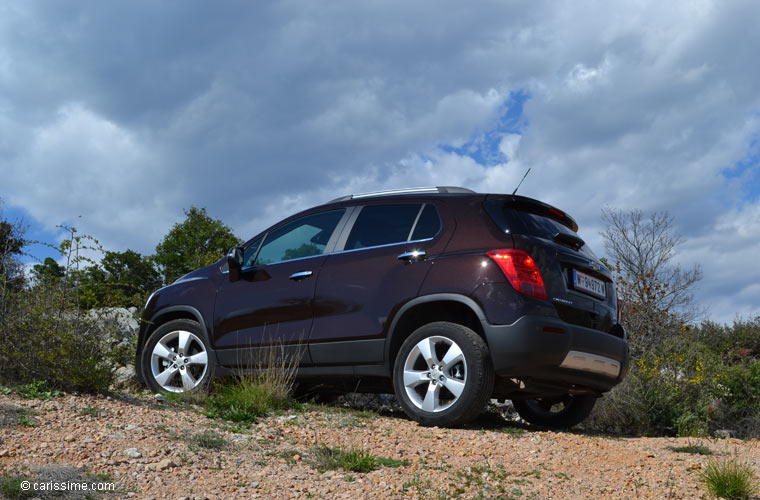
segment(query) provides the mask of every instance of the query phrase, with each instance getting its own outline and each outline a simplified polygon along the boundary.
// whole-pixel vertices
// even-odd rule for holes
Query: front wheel
[[[471,329],[454,323],[438,322],[421,326],[404,341],[395,360],[393,381],[396,397],[407,415],[423,425],[434,426],[456,426],[465,424],[481,413],[492,393],[494,381],[494,374],[487,345],[481,337]]]
[[[520,417],[528,423],[544,427],[557,429],[573,427],[587,418],[593,409],[596,401],[595,396],[581,395],[565,395],[563,396],[524,400],[514,400],[513,404]]]
[[[192,320],[180,319],[167,322],[156,329],[145,343],[142,354],[142,364],[144,379],[152,392],[171,392],[178,393],[198,391],[203,388],[213,375],[214,367],[214,358],[209,355],[208,346],[199,324]]]

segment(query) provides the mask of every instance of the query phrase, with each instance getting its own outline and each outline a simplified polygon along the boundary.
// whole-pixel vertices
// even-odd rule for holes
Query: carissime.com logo
[[[111,491],[115,491],[115,483],[111,482],[84,482],[62,481],[58,482],[54,481],[36,482],[32,482],[25,480],[20,483],[21,491],[30,491],[49,492],[58,491],[62,492],[69,491],[93,491],[98,492]]]

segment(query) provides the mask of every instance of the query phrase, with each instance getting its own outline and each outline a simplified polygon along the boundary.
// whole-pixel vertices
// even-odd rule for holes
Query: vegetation
[[[409,463],[404,461],[373,456],[369,451],[359,448],[351,448],[347,449],[333,448],[323,445],[315,447],[311,450],[309,462],[314,468],[321,472],[329,470],[343,470],[347,472],[366,473],[384,467],[389,467],[394,468],[409,465]]]
[[[706,469],[702,474],[702,479],[713,496],[730,500],[745,500],[754,497],[758,491],[758,485],[756,476],[751,466],[739,462],[735,459],[721,461],[713,461],[709,463]]]
[[[297,367],[297,359],[284,357],[278,360],[273,358],[266,369],[262,364],[251,374],[243,375],[237,378],[217,383],[206,397],[203,403],[207,410],[208,416],[222,419],[237,423],[248,424],[254,423],[258,418],[274,411],[298,407],[292,397],[292,390],[295,378],[295,371]]]
[[[21,487],[22,482],[29,479],[19,474],[4,472],[0,477],[0,493],[3,498],[16,499],[30,498],[34,496],[34,492],[25,490]]]
[[[193,207],[185,211],[186,220],[181,223],[176,224],[157,246],[154,259],[160,268],[164,279],[164,283],[168,284],[193,270],[210,264],[220,259],[233,246],[240,244],[241,240],[234,235],[229,227],[219,220],[211,218],[207,213],[205,208]]]
[[[83,291],[78,277],[84,265],[92,262],[84,253],[97,249],[97,243],[93,238],[79,235],[74,228],[65,228],[70,236],[62,242],[58,248],[64,262],[64,276],[57,280],[46,280],[30,286],[23,277],[13,279],[25,281],[23,286],[11,285],[4,277],[0,285],[0,379],[12,384],[44,383],[58,389],[103,390],[110,385],[115,367],[127,363],[130,357],[129,346],[119,346],[103,323],[99,321],[98,315],[87,312],[81,306]],[[18,266],[22,249],[3,255],[7,270]],[[23,240],[23,227],[18,223],[14,226],[14,238]]]
[[[710,449],[705,446],[696,444],[689,444],[689,445],[677,447],[668,447],[668,449],[674,452],[678,453],[682,453],[702,455],[709,456],[714,454]]]
[[[693,288],[703,275],[698,265],[686,271],[671,263],[682,240],[673,227],[673,218],[666,212],[655,212],[647,217],[639,210],[624,212],[607,207],[601,213],[607,225],[602,234],[608,255],[612,261],[616,277],[616,287],[624,324],[628,332],[632,353],[637,356],[700,317],[700,312],[693,304]]]
[[[208,430],[201,433],[193,434],[187,437],[186,440],[188,444],[197,446],[202,448],[216,450],[222,450],[227,448],[230,444],[223,437],[212,430]]]
[[[170,282],[191,270],[219,259],[228,248],[240,242],[221,221],[209,218],[204,209],[192,208],[186,211],[187,219],[174,227],[158,246],[156,256],[144,256],[132,250],[121,252],[105,251],[94,237],[79,234],[75,228],[60,227],[69,234],[56,248],[48,245],[59,253],[60,259],[48,257],[25,274],[21,258],[28,255],[30,246],[36,243],[25,238],[25,227],[22,222],[5,220],[0,200],[0,380],[9,385],[44,384],[49,388],[68,390],[101,391],[110,387],[116,367],[131,363],[134,358],[134,339],[120,339],[116,335],[114,322],[103,309],[109,307],[142,307],[150,294],[166,282]]]
[[[701,277],[699,266],[684,270],[671,264],[681,239],[674,231],[672,217],[666,213],[656,213],[646,217],[639,210],[626,213],[607,208],[602,214],[608,225],[603,235],[616,277],[616,286],[621,304],[622,322],[629,336],[632,358],[629,373],[622,383],[598,402],[594,412],[584,426],[597,430],[649,435],[704,436],[726,429],[741,437],[760,437],[760,318],[736,321],[732,326],[715,324],[708,321],[695,324],[701,313],[694,305],[692,290]]]

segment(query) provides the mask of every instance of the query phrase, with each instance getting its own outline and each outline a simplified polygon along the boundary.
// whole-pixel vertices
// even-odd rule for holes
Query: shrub
[[[68,390],[98,391],[107,389],[113,380],[113,373],[116,367],[131,360],[134,352],[129,345],[117,345],[112,334],[96,314],[84,312],[80,307],[80,287],[76,278],[80,263],[90,261],[81,255],[82,251],[98,249],[87,242],[96,242],[92,238],[77,235],[76,229],[69,229],[70,237],[61,244],[60,250],[66,259],[63,278],[43,280],[32,287],[13,288],[0,285],[0,379],[13,384],[26,384],[43,379],[48,386]]]
[[[264,354],[253,357],[248,367],[248,373],[234,379],[221,382],[215,385],[205,401],[209,416],[221,418],[234,422],[248,424],[255,422],[258,418],[273,411],[296,407],[292,397],[292,393],[297,367],[302,353],[287,354],[284,346],[280,344],[264,350]]]
[[[22,482],[27,480],[27,478],[18,474],[12,474],[7,472],[0,475],[0,492],[3,498],[16,499],[30,498],[35,495],[33,492],[22,489],[21,484]]]
[[[705,483],[710,493],[716,497],[723,498],[730,500],[744,500],[752,497],[758,492],[758,484],[754,473],[752,469],[749,465],[740,463],[735,459],[721,461],[713,461],[709,463],[702,475],[702,479]]]

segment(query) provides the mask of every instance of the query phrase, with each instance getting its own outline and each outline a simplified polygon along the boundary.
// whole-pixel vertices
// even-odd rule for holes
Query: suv
[[[138,341],[136,372],[151,390],[174,392],[196,391],[214,375],[238,373],[255,359],[270,359],[273,351],[297,358],[299,383],[318,382],[324,387],[341,383],[353,391],[393,392],[408,416],[424,425],[457,426],[476,418],[490,398],[511,399],[519,415],[528,422],[547,427],[569,427],[587,418],[597,398],[620,382],[627,372],[629,357],[625,332],[621,327],[612,275],[576,233],[577,223],[563,211],[536,200],[516,195],[480,194],[463,188],[435,187],[346,196],[292,216],[267,229],[214,264],[192,272],[154,293],[146,304]]]

